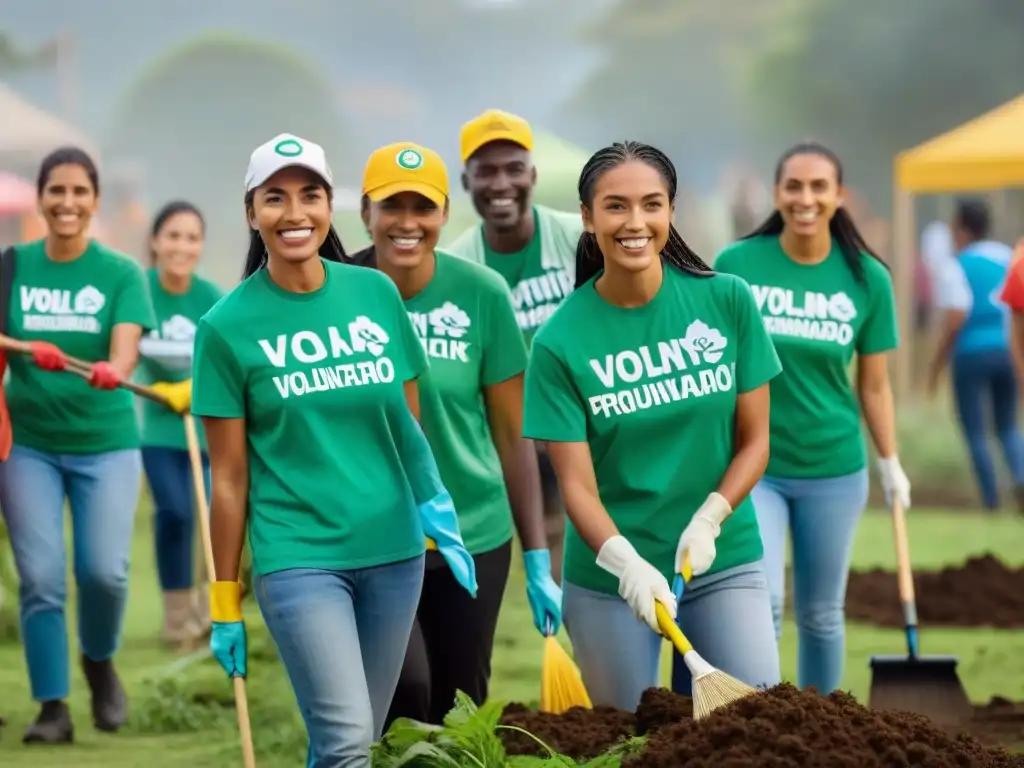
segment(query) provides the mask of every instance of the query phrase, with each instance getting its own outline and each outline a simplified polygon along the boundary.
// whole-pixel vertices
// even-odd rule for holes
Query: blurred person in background
[[[79,148],[59,148],[43,160],[38,176],[39,207],[48,227],[45,238],[15,248],[13,301],[9,311],[10,335],[29,343],[33,354],[11,358],[7,395],[13,420],[13,447],[8,460],[0,464],[0,507],[7,525],[20,581],[21,628],[33,699],[42,703],[40,713],[24,735],[24,742],[70,743],[74,727],[65,701],[70,689],[66,613],[68,555],[64,540],[64,501],[70,505],[74,572],[77,585],[78,629],[82,668],[92,696],[92,718],[97,729],[116,732],[127,721],[127,697],[112,662],[120,642],[127,596],[131,544],[142,473],[139,432],[132,394],[119,387],[135,370],[141,334],[155,326],[154,314],[143,271],[134,260],[89,238],[88,231],[100,201],[99,177],[93,160]],[[87,380],[67,371],[68,355],[92,362]]]
[[[1019,392],[1024,393],[1024,346],[1024,236],[1018,240],[1013,252],[1012,261],[1000,299],[1008,307],[1011,313],[1010,343],[1011,355],[1014,363]]]
[[[894,289],[887,267],[867,245],[846,208],[842,165],[834,153],[817,143],[803,143],[786,150],[775,167],[774,210],[758,228],[723,252],[715,262],[716,269],[737,275],[751,284],[762,317],[782,362],[782,374],[771,381],[771,453],[765,474],[752,492],[763,543],[777,637],[781,637],[786,581],[787,538],[791,539],[794,610],[799,639],[798,684],[828,694],[842,682],[845,658],[845,593],[855,531],[868,500],[869,484],[866,447],[861,426],[861,412],[878,452],[877,466],[886,498],[910,507],[910,485],[897,456],[896,429],[887,355],[898,344]],[[858,358],[855,384],[847,373],[854,357]]]
[[[1018,508],[1024,509],[1024,440],[1017,425],[1018,391],[1010,345],[1007,307],[1000,300],[1011,262],[1012,250],[1008,245],[990,239],[991,218],[988,206],[983,200],[960,200],[951,225],[957,256],[937,272],[935,286],[935,308],[942,312],[938,343],[929,369],[928,392],[934,394],[947,363],[951,364],[955,405],[985,509],[991,512],[999,508],[998,478],[988,444],[993,426],[1014,482]],[[990,408],[992,416],[991,426],[985,414]]]
[[[205,239],[205,221],[197,208],[184,200],[167,203],[152,220],[150,238],[152,268],[148,271],[149,287],[155,311],[156,327],[140,341],[139,377],[166,398],[172,408],[144,399],[142,406],[142,458],[155,509],[154,531],[157,571],[163,597],[163,640],[173,646],[187,646],[204,635],[209,628],[207,590],[194,586],[195,508],[191,466],[181,414],[191,406],[191,370],[194,336],[199,319],[222,297],[219,287],[195,274]],[[196,423],[205,475],[209,469],[203,426]]]
[[[533,191],[537,181],[537,171],[532,159],[534,141],[530,125],[521,117],[499,110],[488,110],[464,124],[460,132],[461,155],[464,167],[461,179],[481,220],[451,243],[446,250],[457,256],[492,268],[504,277],[511,289],[518,324],[529,347],[536,332],[572,290],[575,278],[575,248],[582,230],[582,221],[578,212],[560,212],[532,203]],[[548,541],[555,580],[560,582],[561,576],[565,519],[554,471],[544,445],[537,444]]]
[[[460,690],[481,706],[487,698],[495,631],[511,563],[513,523],[522,544],[528,598],[536,628],[543,635],[558,633],[561,623],[561,589],[554,583],[546,541],[537,457],[532,442],[522,437],[523,384],[528,355],[505,280],[493,270],[435,249],[449,213],[449,174],[439,154],[415,144],[398,143],[377,149],[367,161],[363,183],[362,218],[374,244],[352,257],[354,262],[383,271],[396,284],[431,365],[419,382],[421,422],[437,462],[442,483],[451,490],[465,546],[475,561],[479,590],[474,600],[453,576],[439,552],[428,552],[422,593],[402,675],[385,727],[398,716],[440,725]]]
[[[450,495],[441,484],[430,447],[414,417],[419,415],[418,379],[427,371],[427,360],[395,284],[379,272],[350,265],[333,223],[333,178],[322,146],[283,133],[253,150],[245,177],[245,210],[251,233],[242,282],[201,318],[195,335],[193,413],[204,418],[212,471],[211,535],[217,580],[211,584],[211,651],[229,677],[247,676],[247,649],[238,576],[243,544],[248,533],[253,562],[253,592],[287,673],[309,737],[307,768],[369,768],[371,744],[380,738],[404,660],[419,601],[424,572],[425,535],[434,540],[467,591],[476,594],[474,562],[464,548]]]

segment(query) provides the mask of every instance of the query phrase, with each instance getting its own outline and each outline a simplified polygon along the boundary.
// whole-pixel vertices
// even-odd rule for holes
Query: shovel
[[[875,656],[870,659],[872,678],[869,696],[869,707],[878,710],[899,710],[920,714],[941,725],[957,725],[969,719],[973,713],[973,709],[956,671],[958,659],[952,656],[937,656],[923,657],[919,655],[916,601],[911,566],[905,512],[898,499],[893,499],[891,511],[896,548],[898,588],[905,619],[907,655]]]

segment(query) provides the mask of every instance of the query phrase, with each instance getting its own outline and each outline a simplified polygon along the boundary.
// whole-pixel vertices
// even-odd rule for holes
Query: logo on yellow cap
[[[295,157],[300,155],[303,151],[302,145],[297,141],[293,139],[289,139],[279,142],[274,148],[274,152],[284,157]]]
[[[407,148],[398,152],[396,156],[396,162],[398,166],[406,170],[417,170],[422,167],[424,160],[420,152],[411,148]]]

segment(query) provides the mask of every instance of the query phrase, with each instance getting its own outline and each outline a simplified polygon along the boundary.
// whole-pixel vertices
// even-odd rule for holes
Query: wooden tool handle
[[[897,561],[897,574],[899,595],[901,600],[904,604],[916,604],[915,592],[912,572],[905,510],[897,497],[892,499],[891,510]]]

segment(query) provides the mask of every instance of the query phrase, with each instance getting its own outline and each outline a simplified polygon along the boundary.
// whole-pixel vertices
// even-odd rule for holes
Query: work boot
[[[68,706],[61,700],[43,702],[39,715],[27,729],[23,737],[23,743],[28,744],[32,743],[55,744],[63,743],[68,744],[73,743],[73,726]]]
[[[93,661],[83,654],[81,658],[83,671],[91,692],[91,705],[94,724],[97,729],[108,732],[115,732],[127,722],[127,696],[115,670],[111,660]]]
[[[211,628],[211,623],[209,601],[209,585],[203,585],[203,586],[192,589],[190,594],[191,608],[193,623],[197,628],[200,637],[204,637],[210,634]]]
[[[180,648],[193,646],[202,636],[202,629],[195,619],[193,606],[194,598],[191,590],[168,590],[163,592],[164,618],[162,637],[165,643]]]

